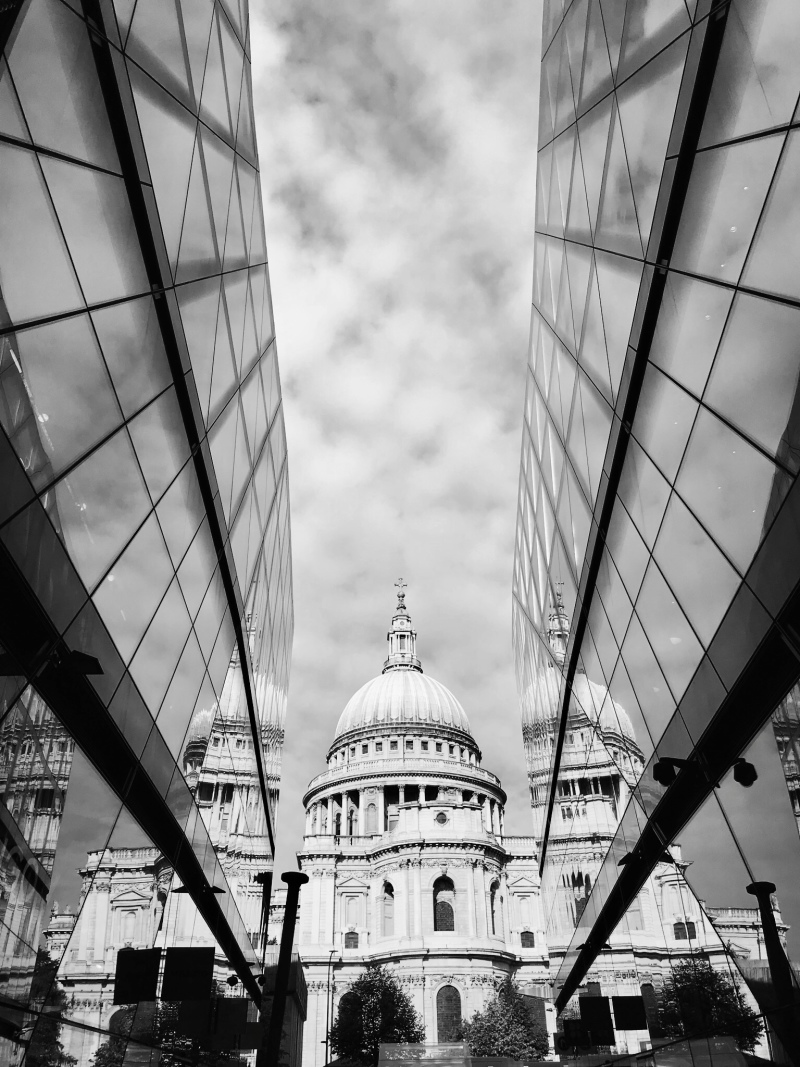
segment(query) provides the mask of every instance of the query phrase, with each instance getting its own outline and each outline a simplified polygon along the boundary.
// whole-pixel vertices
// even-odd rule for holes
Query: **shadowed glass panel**
[[[800,467],[800,436],[796,411],[798,379],[800,372],[798,337],[800,330],[800,312],[795,308],[773,301],[737,294],[703,400],[733,423],[794,471]]]
[[[91,303],[142,293],[150,289],[124,184],[122,179],[43,156],[41,163],[87,301]]]
[[[84,22],[58,0],[33,0],[21,20],[10,51],[9,64],[33,139],[38,144],[90,162],[106,169],[119,172],[120,167],[97,76],[89,36]]]
[[[49,457],[49,467],[28,471],[37,490],[56,474],[76,460],[100,439],[115,429],[123,420],[88,317],[84,315],[18,333],[8,341],[14,358],[21,369],[22,378],[37,421],[38,436]]]
[[[123,429],[54,486],[62,527],[61,534],[81,578],[91,588],[103,574],[146,516],[151,506],[127,432]]]
[[[795,131],[789,133],[773,186],[770,191],[742,278],[743,283],[752,287],[797,298],[800,294],[800,207],[796,194],[800,177],[800,139]]]
[[[132,87],[163,232],[171,267],[174,273],[179,245],[197,120],[156,83],[133,66],[129,66]],[[167,0],[168,7],[173,0]]]

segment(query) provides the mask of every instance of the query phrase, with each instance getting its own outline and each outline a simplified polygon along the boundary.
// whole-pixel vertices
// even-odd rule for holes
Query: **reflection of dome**
[[[207,741],[210,736],[215,717],[215,713],[213,709],[200,709],[193,717],[190,723],[186,739],[187,746],[190,742],[198,741]]]
[[[588,679],[584,673],[577,673],[574,678],[569,711],[570,719],[578,719],[583,715],[591,722],[598,725],[603,734],[616,734],[636,743],[635,732],[628,714],[620,704],[614,702],[605,687]],[[527,693],[534,720],[553,722],[559,717],[561,708],[560,695],[561,673],[552,666],[546,666],[538,672],[536,680]]]
[[[450,727],[471,735],[468,719],[459,702],[447,688],[437,681],[415,669],[393,669],[369,681],[350,699],[338,722],[335,736],[364,727],[400,724]]]

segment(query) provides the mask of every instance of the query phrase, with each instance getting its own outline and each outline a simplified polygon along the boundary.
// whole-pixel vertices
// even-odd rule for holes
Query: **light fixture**
[[[733,765],[733,778],[739,784],[745,787],[751,787],[758,777],[756,769],[753,765],[743,758],[738,758]]]

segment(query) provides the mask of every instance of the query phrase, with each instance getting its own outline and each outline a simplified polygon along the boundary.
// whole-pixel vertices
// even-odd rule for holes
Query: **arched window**
[[[433,889],[434,915],[434,931],[453,932],[455,928],[454,917],[454,910],[455,896],[453,882],[448,878],[443,876],[436,880]]]
[[[373,802],[367,806],[366,813],[366,834],[372,834],[377,833],[378,827],[377,807]]]
[[[338,1017],[340,1020],[348,1018],[353,1019],[359,1018],[361,1014],[362,1006],[361,1000],[357,993],[348,991],[343,994],[339,1002],[338,1011]]]
[[[461,1019],[461,999],[459,991],[453,985],[446,985],[439,989],[436,1000],[437,1012],[437,1035],[439,1043],[453,1042],[457,1040]]]
[[[676,940],[687,940],[687,931],[685,923],[680,921],[674,923],[674,936]]]
[[[346,906],[345,910],[346,918],[346,924],[349,926],[353,926],[357,925],[358,919],[358,898],[355,896],[348,896],[346,899]]]
[[[383,889],[383,930],[384,936],[394,936],[394,892],[393,887],[390,882],[385,882]]]
[[[648,982],[641,985],[641,994],[643,999],[645,1012],[651,1037],[663,1037],[663,1032],[659,1024],[659,1010],[658,997],[653,984]]]
[[[535,937],[533,932],[528,930],[523,930],[520,935],[521,939],[521,947],[526,948],[531,948],[535,947]]]
[[[335,816],[334,823],[334,832],[335,836],[340,836],[341,832],[341,813],[337,812]]]
[[[686,926],[687,928],[687,935],[688,939],[696,939],[696,926],[694,922],[687,920]]]
[[[348,835],[351,836],[358,832],[358,821],[356,809],[350,808],[348,815],[347,830]]]
[[[344,947],[347,949],[357,949],[359,945],[359,936],[357,932],[346,932],[344,939]]]
[[[490,898],[491,930],[492,934],[502,936],[503,932],[502,924],[501,905],[502,899],[499,892],[500,888],[499,882],[494,882],[490,889]]]

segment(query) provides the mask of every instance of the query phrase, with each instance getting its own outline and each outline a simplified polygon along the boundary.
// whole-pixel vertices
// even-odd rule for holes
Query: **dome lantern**
[[[395,584],[398,590],[397,595],[397,603],[387,638],[389,645],[389,654],[384,664],[383,673],[397,669],[414,670],[422,673],[421,663],[416,654],[416,631],[413,630],[409,614],[405,604],[405,592],[406,584],[401,577]]]

